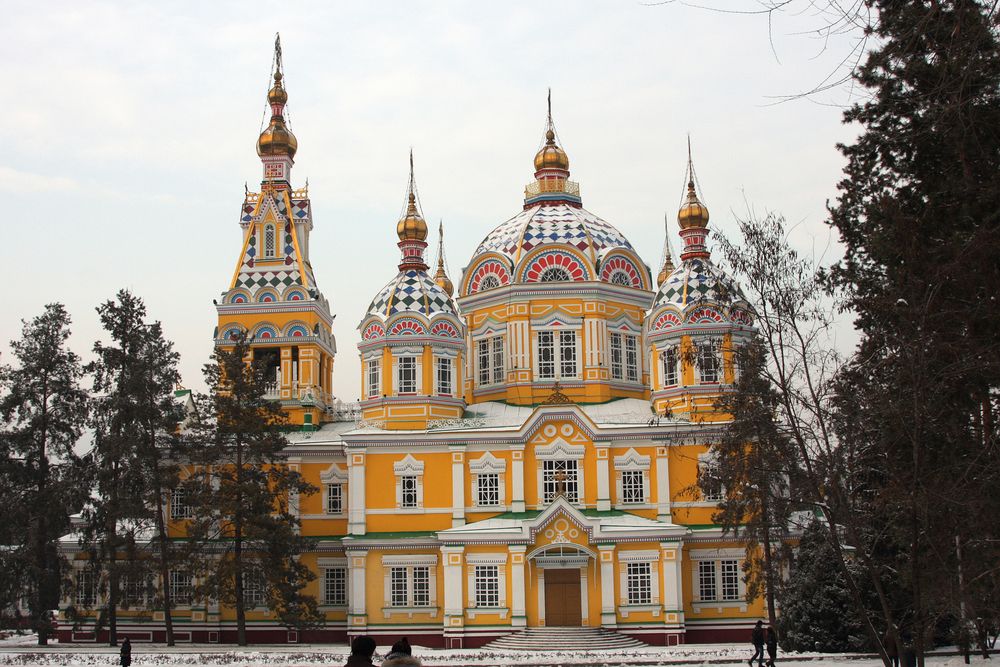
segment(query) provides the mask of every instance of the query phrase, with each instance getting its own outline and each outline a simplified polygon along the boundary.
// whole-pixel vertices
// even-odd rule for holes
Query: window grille
[[[678,363],[677,352],[675,348],[669,348],[663,351],[662,355],[664,386],[673,386],[678,384]]]
[[[560,340],[561,360],[560,376],[564,378],[577,376],[576,334],[570,331],[562,331],[559,335]]]
[[[187,605],[191,603],[192,597],[192,575],[188,573],[174,571],[169,572],[169,587],[173,604],[182,605]]]
[[[555,498],[558,488],[562,484],[567,501],[574,503],[579,502],[578,467],[578,462],[574,460],[544,460],[543,465],[543,498],[545,503],[551,503]]]
[[[708,601],[712,601],[717,599],[716,573],[715,561],[698,561],[698,578],[699,600]]]
[[[566,270],[558,267],[549,267],[543,271],[539,278],[539,282],[565,282],[570,280],[570,275]]]
[[[327,500],[326,513],[331,514],[341,514],[343,511],[343,484],[329,484],[327,487]]]
[[[610,360],[611,378],[619,380],[624,379],[623,364],[622,334],[618,333],[609,333]]]
[[[482,339],[477,342],[478,354],[478,380],[480,385],[486,385],[490,384],[491,377],[490,362],[490,343],[489,339]]]
[[[437,393],[440,395],[451,396],[453,392],[452,383],[452,360],[449,358],[442,358],[436,358],[436,375]]]
[[[85,607],[89,607],[94,605],[96,601],[95,573],[91,570],[82,570],[77,573],[76,604]]]
[[[622,503],[627,504],[640,504],[645,502],[644,491],[644,472],[640,470],[626,470],[621,472],[622,490]]]
[[[170,506],[170,513],[171,519],[186,519],[193,517],[193,509],[186,501],[186,490],[182,487],[176,487],[171,491]]]
[[[715,383],[719,381],[719,366],[717,353],[714,347],[711,343],[706,343],[698,346],[698,359],[700,378],[701,382],[710,383]]]
[[[413,597],[412,606],[419,607],[430,606],[430,579],[429,568],[424,566],[412,567]]]
[[[496,384],[504,382],[504,361],[503,336],[496,336],[492,338],[492,381]]]
[[[397,362],[398,376],[398,390],[400,394],[413,394],[417,393],[416,361],[415,357],[408,356],[406,357],[400,357]]]
[[[721,568],[721,582],[722,600],[731,601],[740,599],[739,582],[740,578],[739,565],[739,560],[724,560],[720,562]]]
[[[485,473],[477,475],[477,505],[482,507],[489,506],[496,506],[500,504],[499,495],[499,474],[495,473]]]
[[[324,568],[323,579],[323,603],[327,605],[339,606],[343,606],[347,604],[347,569],[343,567]]]
[[[392,567],[390,573],[390,606],[397,607],[407,607],[409,602],[407,568],[403,567]]]
[[[500,607],[499,573],[497,565],[476,565],[474,574],[475,590],[475,607]]]
[[[551,379],[555,378],[555,350],[554,345],[555,333],[551,331],[542,331],[538,333],[538,377],[541,379]]]
[[[367,398],[376,398],[380,396],[381,392],[381,383],[380,362],[377,358],[366,361],[367,367]]]
[[[400,478],[401,498],[401,508],[414,508],[418,507],[417,476],[403,476]]]
[[[625,351],[626,379],[631,382],[639,382],[639,365],[638,360],[637,337],[632,335],[624,335]]]
[[[272,258],[276,256],[276,240],[275,227],[269,224],[264,226],[264,256],[268,258]]]
[[[243,573],[243,585],[245,606],[249,608],[264,606],[265,602],[265,594],[266,584],[263,575],[260,571],[252,570]]]
[[[627,563],[626,579],[627,587],[627,596],[628,604],[652,604],[652,586],[651,565],[648,561],[643,563]]]

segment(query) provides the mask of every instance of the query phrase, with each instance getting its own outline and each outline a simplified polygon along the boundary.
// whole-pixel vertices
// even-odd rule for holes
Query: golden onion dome
[[[674,269],[672,262],[668,259],[664,264],[657,276],[657,287],[660,287],[666,280],[673,271]]]
[[[408,199],[408,204],[406,213],[402,219],[400,219],[397,225],[397,234],[400,240],[413,240],[424,241],[427,236],[427,226],[417,209],[415,200],[415,196],[411,190]]]
[[[568,171],[569,167],[569,160],[565,151],[555,143],[555,132],[550,128],[546,133],[546,144],[539,150],[534,159],[535,170],[539,171],[543,169],[559,169]]]
[[[447,275],[444,269],[443,263],[439,263],[437,271],[434,277],[435,283],[443,290],[447,293],[449,297],[453,295],[454,291],[453,283]]]
[[[282,76],[280,72],[276,72],[274,76],[274,85],[268,93],[268,101],[272,108],[272,116],[269,124],[260,135],[257,144],[257,152],[259,156],[272,155],[286,155],[293,158],[297,150],[297,139],[285,123],[282,113],[284,105],[287,101],[287,94],[281,82]]]
[[[687,197],[680,209],[677,217],[678,223],[681,229],[687,229],[699,227],[707,227],[709,220],[709,212],[706,206],[700,202],[695,191],[694,181],[688,181]]]

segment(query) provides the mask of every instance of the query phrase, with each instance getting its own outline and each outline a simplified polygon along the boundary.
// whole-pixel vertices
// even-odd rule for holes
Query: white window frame
[[[495,457],[492,453],[488,452],[478,459],[469,462],[469,469],[473,479],[473,499],[476,507],[485,507],[493,509],[505,506],[506,466],[506,459]],[[496,504],[484,505],[480,502],[480,479],[487,475],[495,475],[498,483]]]
[[[342,483],[324,484],[325,497],[324,495],[324,510],[327,515],[344,515],[344,498],[345,500],[344,486]]]
[[[122,602],[130,607],[140,607],[146,604],[152,592],[152,578],[138,575],[132,576],[126,574],[121,578],[120,585],[120,593]]]
[[[481,387],[500,385],[506,380],[506,360],[504,334],[494,334],[476,339],[475,354],[476,376],[477,385]]]
[[[746,604],[746,586],[742,573],[742,565],[745,558],[745,550],[737,548],[724,548],[720,549],[705,549],[691,550],[690,555],[692,562],[692,604],[714,607],[737,607],[744,608]],[[703,582],[710,582],[715,596],[710,598],[704,595]],[[735,598],[731,582],[726,580],[727,570],[736,576]]]
[[[506,588],[507,566],[507,553],[474,553],[466,556],[467,571],[467,604],[469,609],[488,610],[507,610]],[[480,567],[491,568],[496,568],[497,582],[497,604],[493,606],[486,606],[478,604],[481,599],[479,595],[478,576]]]
[[[662,350],[660,354],[661,358],[662,384],[664,388],[679,386],[681,383],[681,373],[678,350],[675,346],[668,346]]]
[[[420,612],[435,611],[437,604],[437,557],[433,555],[412,555],[408,556],[382,556],[382,562],[384,575],[384,610],[388,615],[394,612]],[[414,581],[421,578],[426,574],[427,599],[423,601],[416,598]],[[394,604],[393,595],[394,581],[397,585],[401,582],[404,586],[402,604]]]
[[[244,570],[243,577],[244,604],[248,609],[265,607],[267,599],[266,590],[266,579],[261,571],[253,569]]]
[[[348,496],[347,491],[348,473],[346,469],[343,469],[335,463],[331,463],[330,467],[320,473],[320,481],[322,485],[322,512],[327,516],[345,516],[347,512],[347,504]],[[329,495],[330,489],[335,486],[340,486],[341,502],[341,511],[336,513],[330,512],[330,497]]]
[[[714,468],[718,465],[716,456],[711,452],[705,452],[698,455],[698,477],[701,478],[701,472],[703,468]],[[702,502],[716,504],[720,502],[724,499],[726,491],[724,485],[720,485],[718,492],[712,494],[706,493],[699,485],[699,491]]]
[[[630,562],[622,564],[626,567],[626,597],[628,605],[647,605],[652,604],[653,595],[652,586],[652,576],[653,562]]]
[[[423,461],[419,461],[408,453],[403,459],[394,463],[394,468],[396,496],[396,507],[400,510],[422,510],[424,505],[423,475],[425,466]],[[404,479],[414,479],[416,501],[415,505],[403,505],[404,495]]]
[[[568,329],[560,327],[547,327],[537,329],[534,336],[533,347],[535,375],[536,379],[546,381],[556,381],[565,379],[576,380],[580,378],[581,360],[581,352],[580,348],[581,338],[579,329]],[[551,339],[552,360],[546,364],[551,363],[551,375],[547,371],[543,375],[542,362],[543,338]],[[569,364],[572,364],[572,373],[567,372]],[[547,341],[544,347],[548,347]]]
[[[376,356],[365,359],[366,374],[365,378],[366,384],[366,398],[371,399],[379,398],[381,395],[381,359]]]
[[[90,568],[86,567],[77,571],[76,576],[76,584],[73,598],[76,605],[86,607],[91,607],[95,605],[97,601],[97,579],[96,572]]]
[[[583,462],[585,447],[581,445],[571,445],[562,440],[558,440],[545,447],[538,447],[535,452],[538,463],[537,470],[537,490],[540,506],[546,506],[552,503],[556,497],[547,498],[546,489],[547,484],[551,484],[554,492],[554,479],[546,480],[545,462],[550,461],[574,462],[576,473],[576,485],[577,497],[574,501],[567,493],[566,498],[571,504],[580,506],[584,505],[585,481],[585,474]],[[554,478],[554,471],[551,476]]]
[[[346,563],[342,564],[321,566],[322,575],[321,606],[346,607],[348,603],[348,570]]]
[[[619,572],[619,595],[620,605],[631,606],[647,607],[660,605],[660,591],[659,566],[660,552],[656,550],[633,550],[618,552]],[[640,602],[634,601],[630,598],[629,575],[629,564],[637,563],[648,564],[649,572],[649,590],[650,596],[648,602]]]
[[[397,393],[400,395],[414,395],[418,394],[418,388],[419,374],[417,368],[417,357],[414,355],[404,355],[396,358],[396,371]],[[408,370],[413,374],[409,377],[404,377]]]
[[[619,331],[609,332],[609,348],[610,370],[611,379],[623,382],[638,383],[640,379],[640,369],[638,335],[632,333]]]
[[[616,482],[616,498],[619,505],[629,505],[646,504],[650,502],[650,477],[649,473],[651,462],[651,457],[647,455],[641,455],[633,448],[631,448],[622,455],[614,457],[614,462]],[[629,502],[625,498],[624,472],[641,474],[641,488],[642,500]]]
[[[455,384],[454,379],[455,364],[453,358],[442,356],[434,356],[434,369],[435,395],[453,397]]]
[[[715,342],[711,340],[706,340],[698,343],[696,349],[696,357],[699,383],[708,384],[721,384],[722,380],[722,367],[719,357],[719,351]],[[710,364],[707,363],[709,359],[713,362]]]
[[[170,588],[171,600],[173,604],[179,607],[191,606],[193,598],[192,594],[194,582],[193,577],[190,573],[174,570],[170,570],[168,578],[168,584]]]
[[[170,516],[171,520],[182,520],[192,518],[194,514],[192,506],[186,503],[186,492],[183,486],[177,486],[171,490],[170,501]]]

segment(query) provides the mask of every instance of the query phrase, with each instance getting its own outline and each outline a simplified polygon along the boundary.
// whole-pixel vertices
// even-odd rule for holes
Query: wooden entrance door
[[[545,626],[567,626],[578,627],[582,626],[581,603],[581,582],[579,569],[545,569]]]

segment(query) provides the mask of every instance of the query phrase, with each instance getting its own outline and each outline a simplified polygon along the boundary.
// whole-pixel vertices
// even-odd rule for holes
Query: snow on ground
[[[699,644],[670,647],[653,647],[623,651],[600,651],[566,650],[539,652],[490,650],[486,649],[439,650],[414,647],[414,654],[426,665],[485,667],[496,665],[518,665],[534,667],[585,665],[629,666],[682,665],[742,665],[752,652],[745,645]],[[133,662],[134,666],[185,667],[196,665],[239,667],[305,667],[343,665],[349,649],[344,645],[259,646],[242,648],[216,645],[183,645],[170,648],[163,645],[133,643]],[[42,648],[30,645],[36,638],[27,635],[0,640],[0,665],[92,667],[118,664],[118,650],[102,645],[52,645]],[[779,653],[779,667],[881,667],[881,662],[868,656],[853,654]],[[927,667],[965,667],[961,657],[938,655],[927,658]],[[987,667],[996,662],[973,658],[971,667]],[[384,657],[385,647],[380,647],[377,657]]]

